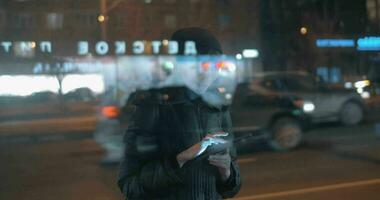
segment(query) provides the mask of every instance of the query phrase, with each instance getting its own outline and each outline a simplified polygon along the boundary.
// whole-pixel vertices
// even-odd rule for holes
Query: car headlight
[[[369,99],[371,95],[370,94],[368,91],[364,91],[361,93],[360,94],[363,99]]]
[[[312,102],[308,101],[304,101],[303,107],[302,108],[304,112],[309,113],[314,111],[315,110],[315,106]]]
[[[305,113],[310,113],[314,111],[315,110],[315,106],[313,102],[305,100],[297,100],[293,102],[296,107],[297,105],[297,107],[302,109]]]
[[[363,88],[369,86],[370,86],[370,81],[368,80],[361,80],[363,81],[359,81],[355,82],[354,86],[357,88]]]

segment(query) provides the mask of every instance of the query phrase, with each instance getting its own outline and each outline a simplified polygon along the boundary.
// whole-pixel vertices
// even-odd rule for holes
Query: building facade
[[[75,55],[75,47],[77,41],[89,41],[90,45],[94,45],[98,41],[106,41],[113,42],[117,40],[129,41],[140,40],[161,40],[168,39],[175,30],[186,27],[202,27],[208,29],[220,39],[227,54],[239,53],[244,48],[259,48],[260,35],[259,26],[258,1],[252,1],[246,0],[237,2],[229,0],[166,0],[162,1],[146,0],[130,0],[126,1],[112,0],[29,0],[27,1],[4,1],[0,6],[0,37],[2,41],[36,41],[51,41],[54,45],[53,50],[56,55]]]

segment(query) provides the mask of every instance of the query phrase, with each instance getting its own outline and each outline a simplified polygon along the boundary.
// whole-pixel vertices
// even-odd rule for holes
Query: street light
[[[300,28],[300,32],[302,35],[306,35],[308,33],[308,29],[306,27],[302,27]]]
[[[101,23],[105,21],[105,16],[103,15],[99,15],[98,17],[98,21]]]

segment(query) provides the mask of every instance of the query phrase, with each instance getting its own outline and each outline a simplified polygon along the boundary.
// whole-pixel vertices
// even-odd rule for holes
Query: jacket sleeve
[[[218,191],[222,196],[224,198],[230,198],[236,195],[239,191],[241,187],[241,183],[240,170],[238,165],[236,161],[237,161],[237,156],[236,149],[234,145],[232,145],[230,149],[230,155],[232,160],[231,165],[231,174],[228,180],[224,182],[220,180],[218,181],[217,186]],[[223,128],[228,132],[229,132],[229,138],[227,138],[233,142],[234,136],[232,130],[232,123],[229,111],[228,110],[224,112],[223,113],[222,119],[223,117],[222,124]]]
[[[118,185],[122,192],[128,200],[139,199],[153,199],[150,197],[158,197],[170,194],[168,190],[181,184],[181,174],[179,166],[176,159],[176,155],[169,155],[161,157],[156,155],[159,148],[156,137],[154,133],[158,118],[158,105],[144,105],[142,106],[138,106],[134,113],[131,117],[128,128],[124,137],[125,149],[124,155],[120,165],[118,180]]]

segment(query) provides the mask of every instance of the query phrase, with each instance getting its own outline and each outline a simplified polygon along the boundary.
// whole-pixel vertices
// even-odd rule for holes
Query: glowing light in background
[[[380,50],[380,37],[366,37],[362,38],[359,38],[357,41],[357,50],[362,51],[376,51]]]
[[[106,106],[102,108],[102,115],[107,118],[117,118],[120,114],[120,109],[118,107],[114,106]]]
[[[166,39],[165,38],[162,42],[163,45],[166,46],[168,45],[169,41]]]
[[[36,42],[30,42],[29,45],[31,48],[36,48]]]
[[[355,82],[354,86],[357,88],[362,88],[366,87],[370,85],[370,81],[368,80],[362,80],[364,81],[359,81]]]
[[[4,76],[0,76],[0,95],[24,96],[30,95],[36,92],[49,91],[53,92],[57,92],[59,87],[58,82],[56,78],[47,76],[43,76],[19,75],[15,76],[3,75]]]
[[[99,15],[98,18],[99,23],[100,22],[104,22],[105,20],[105,16],[103,15]]]
[[[364,91],[361,93],[361,97],[364,99],[369,99],[370,97],[370,93],[368,91]]]
[[[6,75],[2,75],[0,78],[0,96],[10,95],[13,96],[27,96],[37,92],[48,91],[58,93],[59,87],[58,81],[55,77],[51,76],[43,75],[18,75],[14,76]],[[68,75],[63,79],[62,84],[62,90],[64,94],[78,88],[87,87],[95,93],[100,93],[104,91],[104,83],[101,75],[91,74],[86,75]]]
[[[234,63],[226,61],[220,61],[222,62],[217,62],[216,65],[216,69],[217,69],[219,74],[223,76],[228,76],[234,73],[235,73],[236,69],[236,65]]]
[[[300,28],[300,32],[302,35],[306,35],[308,33],[308,29],[306,27],[302,27]]]
[[[257,58],[259,55],[259,53],[257,49],[244,49],[242,53],[244,58]]]
[[[352,39],[317,39],[316,42],[316,46],[319,47],[354,47],[355,45],[355,41]]]
[[[100,93],[104,91],[104,83],[101,75],[93,74],[89,74],[87,75],[68,75],[63,79],[62,84],[62,90],[64,94],[78,88],[86,87],[90,89],[95,93]]]
[[[304,112],[309,113],[314,111],[315,110],[315,106],[312,102],[306,101],[305,101],[302,108],[303,108]]]
[[[362,94],[364,90],[362,89],[364,88],[357,88],[357,92],[360,94]]]
[[[349,89],[353,87],[353,86],[352,82],[346,82],[344,85],[345,88]]]
[[[202,64],[202,68],[204,71],[208,71],[211,67],[212,63],[211,65],[211,62],[203,62]]]
[[[236,54],[236,58],[237,60],[241,60],[243,58],[242,54],[238,53],[240,54]]]

